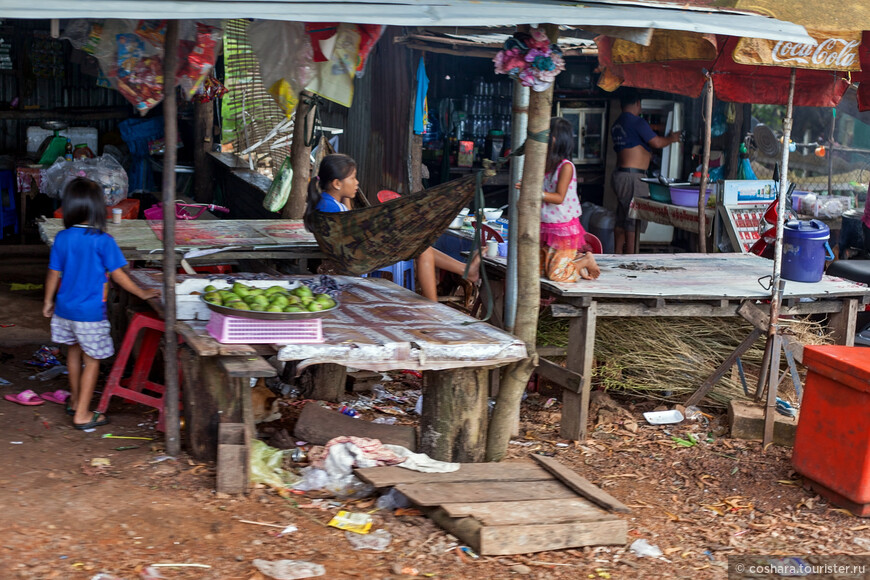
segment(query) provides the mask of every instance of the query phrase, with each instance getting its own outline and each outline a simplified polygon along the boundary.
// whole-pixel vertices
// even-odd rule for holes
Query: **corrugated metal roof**
[[[0,0],[0,13],[6,18],[157,18],[198,19],[206,15],[210,18],[253,18],[315,22],[327,18],[331,21],[409,26],[505,25],[548,23],[577,26],[614,26],[641,29],[664,29],[723,34],[807,43],[814,43],[801,26],[764,17],[696,7],[686,10],[677,5],[590,0],[582,3],[554,0],[216,0],[41,0],[37,2],[21,0]]]

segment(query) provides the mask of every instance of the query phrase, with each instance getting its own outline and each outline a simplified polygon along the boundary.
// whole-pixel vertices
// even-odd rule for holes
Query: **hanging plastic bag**
[[[248,37],[260,65],[260,71],[265,87],[289,119],[298,104],[300,94],[312,79],[314,62],[313,50],[304,29],[304,23],[294,22],[268,21],[264,20],[252,23],[248,30]]]
[[[222,35],[222,29],[200,22],[196,22],[194,30],[189,38],[180,39],[178,52],[180,65],[176,77],[177,83],[181,88],[186,99],[190,99],[205,81],[214,67],[217,57]]]
[[[78,177],[85,177],[98,183],[102,186],[106,204],[110,206],[115,205],[127,197],[128,187],[128,175],[118,161],[108,154],[93,158],[82,158],[71,161],[66,161],[60,158],[51,166],[41,172],[40,190],[50,197],[61,198],[68,183]]]
[[[263,205],[269,212],[279,212],[286,204],[290,194],[292,182],[293,171],[289,155],[284,160],[273,181],[264,199]]]

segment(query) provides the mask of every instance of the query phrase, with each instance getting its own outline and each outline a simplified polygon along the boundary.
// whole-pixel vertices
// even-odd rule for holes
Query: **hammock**
[[[313,233],[323,253],[344,273],[352,275],[361,275],[398,262],[415,258],[432,245],[445,230],[461,209],[469,203],[476,191],[477,175],[472,174],[375,206],[335,213],[317,212],[313,217]]]

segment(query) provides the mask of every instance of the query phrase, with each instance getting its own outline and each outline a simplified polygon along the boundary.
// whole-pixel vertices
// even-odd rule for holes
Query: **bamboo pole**
[[[486,461],[499,461],[505,456],[512,430],[519,412],[522,394],[537,363],[536,342],[538,315],[540,303],[540,217],[547,143],[528,138],[526,142],[523,178],[518,205],[518,223],[510,226],[517,229],[517,283],[518,287],[517,314],[514,334],[525,342],[528,353],[527,358],[507,366],[504,372],[488,432],[486,455]],[[553,90],[552,85],[543,92],[533,92],[530,97],[528,125],[529,136],[548,131],[552,108]],[[558,26],[546,24],[545,29],[552,42],[556,42],[558,35]]]
[[[836,107],[832,107],[832,115],[828,139],[828,144],[826,148],[827,163],[828,167],[827,180],[827,191],[828,195],[833,195],[832,186],[833,164],[834,141],[836,121]]]
[[[712,79],[708,74],[705,90],[706,99],[705,104],[705,125],[701,175],[701,180],[699,186],[698,206],[699,218],[699,230],[698,253],[706,253],[707,248],[706,231],[706,190],[708,183],[708,178],[711,144],[712,111],[713,107],[713,88]]]
[[[178,132],[175,81],[177,68],[178,20],[169,20],[167,24],[164,64],[164,101],[163,105],[165,150],[162,179],[163,221],[164,233],[163,238],[164,322],[165,326],[164,365],[165,392],[163,398],[165,422],[165,444],[167,455],[176,456],[180,454],[180,436],[177,340],[175,331],[176,315],[176,271],[175,234],[176,218],[175,214],[176,182],[175,172],[177,157],[176,145]]]
[[[516,320],[517,306],[517,252],[518,236],[515,228],[508,228],[508,249],[506,278],[504,324],[506,331],[513,332]],[[511,146],[514,150],[524,141],[528,125],[528,117],[530,93],[530,89],[524,86],[518,81],[513,81],[511,133]],[[518,213],[519,191],[513,186],[522,180],[524,156],[516,156],[511,159],[510,166],[510,181],[508,189],[508,223],[518,223]]]
[[[784,224],[786,212],[786,198],[788,186],[788,179],[789,143],[793,121],[793,107],[796,76],[796,69],[792,68],[790,78],[786,115],[783,124],[783,138],[780,179],[779,188],[773,275],[772,280],[772,296],[770,308],[770,316],[765,358],[769,359],[771,366],[779,361],[779,351],[772,351],[780,346],[777,339],[779,314],[782,294],[781,281],[781,269],[782,261]],[[776,411],[775,406],[777,383],[768,380],[768,396],[765,408],[763,446],[772,441],[773,429],[773,423]],[[768,369],[762,368],[760,382]],[[778,368],[771,368],[771,375],[775,376],[774,371],[778,372]]]

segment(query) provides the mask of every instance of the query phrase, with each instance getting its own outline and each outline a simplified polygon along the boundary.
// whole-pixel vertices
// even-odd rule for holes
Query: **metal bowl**
[[[206,304],[209,309],[222,315],[264,320],[298,320],[320,318],[338,309],[340,305],[337,300],[334,307],[325,310],[310,312],[272,312],[241,310],[211,303],[205,300],[203,295],[200,295],[200,299]]]

